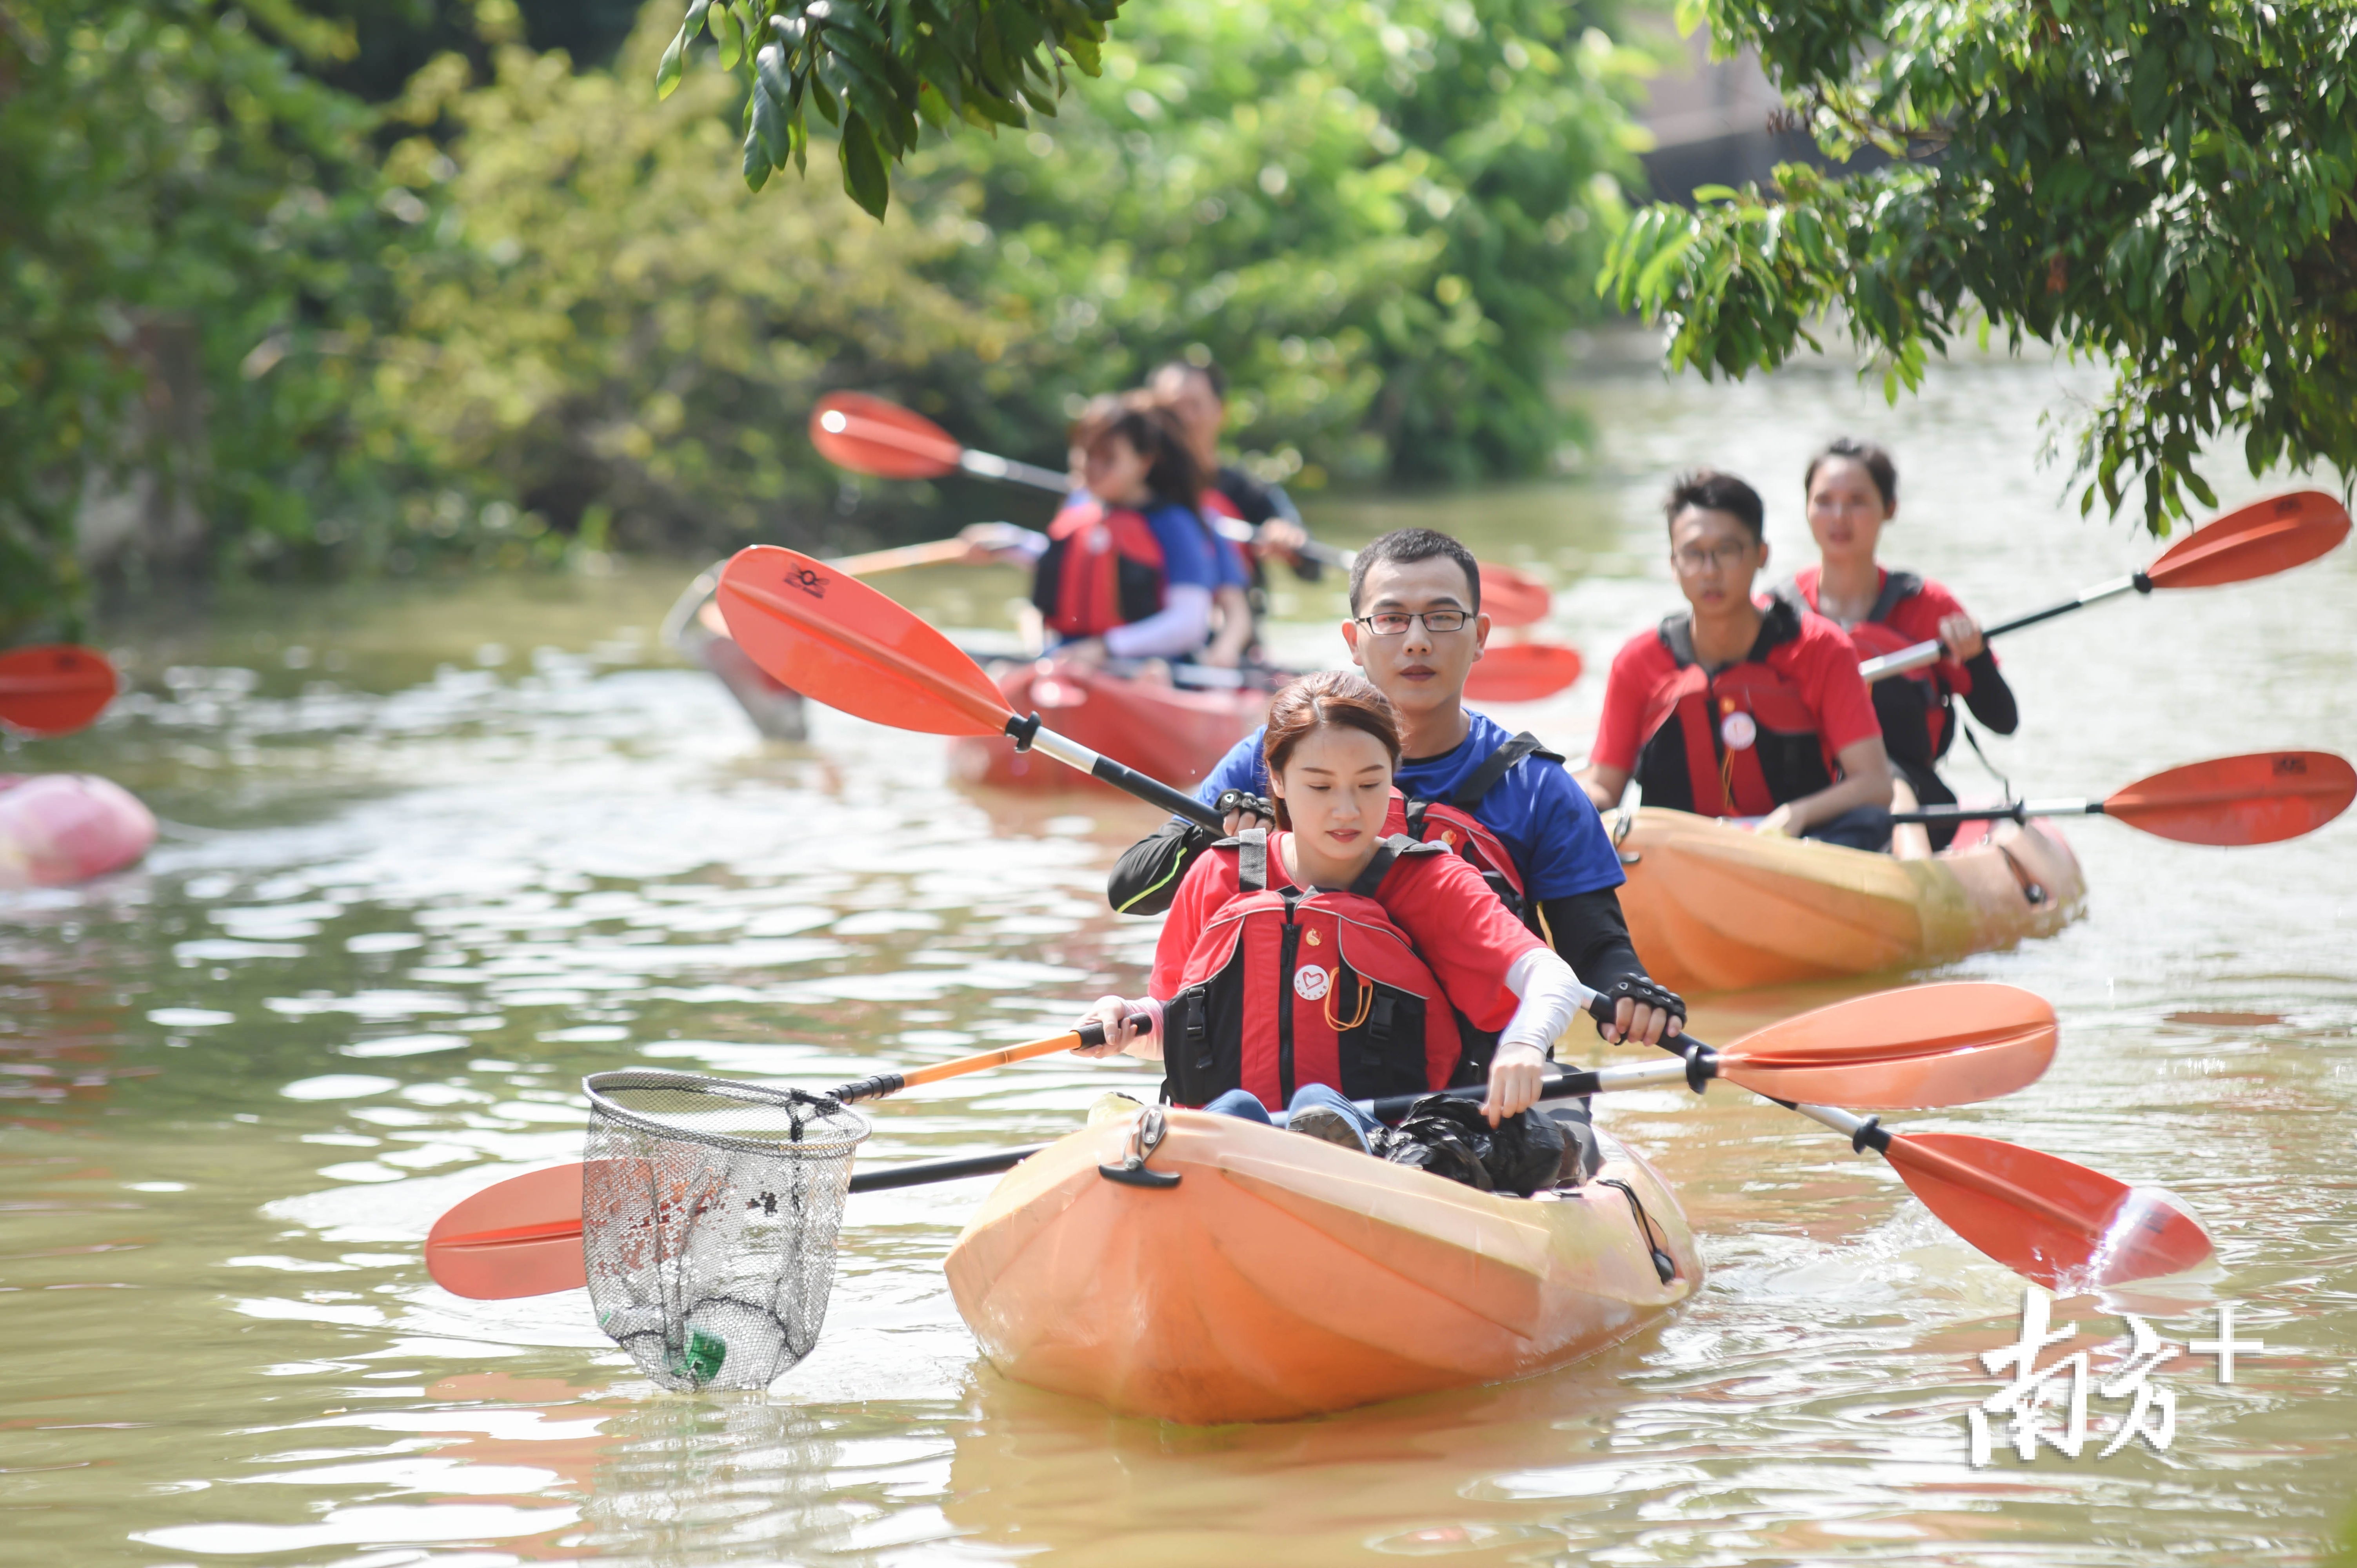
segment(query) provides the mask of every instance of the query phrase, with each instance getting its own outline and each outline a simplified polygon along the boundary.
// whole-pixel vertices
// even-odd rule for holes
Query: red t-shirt
[[[1405,854],[1395,861],[1379,890],[1379,901],[1411,942],[1453,1005],[1478,1031],[1495,1032],[1511,1021],[1518,1003],[1504,983],[1508,970],[1523,953],[1545,945],[1508,910],[1471,865],[1454,853]],[[1182,881],[1158,940],[1149,988],[1152,995],[1166,1002],[1178,992],[1186,961],[1212,916],[1239,892],[1237,859],[1233,854],[1206,854],[1198,858]],[[1275,889],[1296,886],[1285,872],[1280,847],[1287,833],[1271,832],[1268,848],[1268,881]]]
[[[1900,601],[1885,623],[1911,644],[1938,640],[1940,622],[1949,617],[1965,613],[1963,606],[1944,585],[1925,577],[1919,591]],[[1965,665],[1944,655],[1932,668],[1946,691],[1959,696],[1970,693],[1974,682]],[[1817,607],[1821,569],[1813,565],[1795,573],[1793,585],[1813,610]],[[1877,597],[1889,581],[1889,570],[1878,569]]]
[[[1797,690],[1812,714],[1828,774],[1837,776],[1837,753],[1848,745],[1882,735],[1867,685],[1859,674],[1857,650],[1838,626],[1813,612],[1803,612],[1797,637],[1771,647],[1763,662]],[[1645,741],[1644,722],[1652,695],[1677,673],[1677,662],[1656,629],[1632,637],[1616,655],[1609,673],[1591,762],[1633,773]]]

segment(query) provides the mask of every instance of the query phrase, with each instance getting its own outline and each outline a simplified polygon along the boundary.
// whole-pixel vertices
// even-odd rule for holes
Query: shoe
[[[1143,1102],[1124,1093],[1110,1091],[1101,1097],[1090,1106],[1085,1125],[1093,1127],[1125,1117],[1144,1108]]]
[[[1338,1111],[1327,1106],[1309,1106],[1290,1115],[1287,1125],[1289,1131],[1363,1153],[1372,1153],[1366,1138],[1356,1122]]]

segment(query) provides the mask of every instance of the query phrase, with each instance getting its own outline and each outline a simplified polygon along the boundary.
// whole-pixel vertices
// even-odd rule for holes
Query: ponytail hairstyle
[[[1812,458],[1804,473],[1804,500],[1813,486],[1815,474],[1827,460],[1845,459],[1858,463],[1868,473],[1887,510],[1896,506],[1898,496],[1898,476],[1894,461],[1887,450],[1878,444],[1845,435],[1831,441]]]
[[[1303,739],[1322,727],[1344,727],[1359,729],[1382,742],[1395,769],[1403,753],[1395,713],[1389,699],[1361,674],[1351,670],[1328,670],[1311,672],[1280,691],[1272,703],[1262,744],[1279,828],[1290,829],[1292,823],[1283,798],[1275,796],[1274,782]]]

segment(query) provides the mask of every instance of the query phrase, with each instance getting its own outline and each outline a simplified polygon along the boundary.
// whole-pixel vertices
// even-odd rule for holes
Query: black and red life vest
[[[1049,628],[1064,639],[1097,637],[1116,627],[1149,618],[1164,607],[1166,573],[1163,549],[1145,514],[1132,509],[1110,507],[1092,499],[1065,508],[1049,526],[1049,544],[1036,569],[1034,600]]]
[[[1564,758],[1547,750],[1536,736],[1524,731],[1501,745],[1443,801],[1411,799],[1394,788],[1383,831],[1452,849],[1475,867],[1508,908],[1530,929],[1542,935],[1538,912],[1527,896],[1523,874],[1496,833],[1472,813],[1480,802],[1506,774],[1533,756],[1560,765]]]
[[[1165,1096],[1178,1104],[1198,1107],[1231,1089],[1246,1088],[1273,1111],[1284,1108],[1300,1084],[1324,1083],[1355,1100],[1421,1092],[1484,1078],[1497,1036],[1476,1032],[1458,1015],[1439,982],[1383,903],[1383,884],[1400,856],[1444,853],[1442,846],[1392,835],[1349,891],[1270,887],[1267,833],[1253,830],[1213,845],[1209,853],[1234,856],[1239,891],[1213,914],[1196,938],[1164,1018]]]
[[[1946,753],[1954,739],[1953,693],[1939,661],[1932,665],[1873,682],[1868,688],[1892,761],[1927,768]],[[1862,619],[1842,626],[1863,660],[1899,652],[1926,639],[1907,635],[1891,623],[1902,605],[1923,591],[1924,580],[1915,573],[1889,571],[1875,602]],[[1800,596],[1803,591],[1797,580],[1782,591]]]
[[[1813,712],[1802,690],[1767,662],[1771,650],[1800,638],[1803,610],[1796,601],[1779,596],[1764,610],[1759,636],[1745,659],[1715,673],[1697,663],[1693,649],[1691,614],[1665,618],[1657,634],[1674,668],[1647,697],[1636,776],[1647,803],[1717,817],[1760,817],[1781,804],[1828,788],[1833,781]]]

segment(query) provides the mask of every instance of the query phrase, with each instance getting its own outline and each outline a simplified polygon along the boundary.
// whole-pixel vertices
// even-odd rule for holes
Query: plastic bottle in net
[[[831,1098],[684,1073],[635,1069],[591,1075],[584,1083],[592,1108],[582,1189],[587,1280],[599,1325],[659,1384],[672,1390],[761,1390],[807,1355],[818,1340],[832,1284],[838,1230],[856,1146],[870,1132],[866,1121]]]

